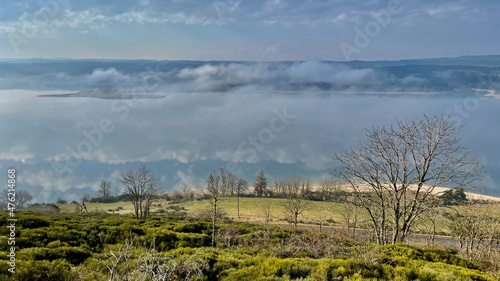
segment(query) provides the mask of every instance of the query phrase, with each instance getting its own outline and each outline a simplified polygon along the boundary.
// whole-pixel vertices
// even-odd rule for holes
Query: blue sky
[[[373,60],[496,54],[499,43],[500,7],[496,1],[474,1],[470,0],[448,1],[421,1],[337,0],[325,1],[273,0],[261,1],[239,0],[206,1],[184,0],[146,0],[100,1],[47,0],[43,1],[3,1],[0,12],[0,57],[7,58],[105,58],[148,59],[233,60],[344,60],[348,59]],[[355,47],[356,30],[366,31],[373,27],[368,44],[347,58],[340,46],[344,43]],[[377,18],[386,20],[378,22],[379,28],[373,25]]]

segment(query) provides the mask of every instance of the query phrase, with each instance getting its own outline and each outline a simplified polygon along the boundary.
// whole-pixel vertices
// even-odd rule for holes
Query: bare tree
[[[347,234],[351,236],[351,229],[352,231],[352,237],[354,238],[356,233],[357,225],[358,227],[359,215],[359,209],[357,205],[349,204],[343,204],[342,217],[347,229]]]
[[[319,192],[321,196],[321,199],[325,201],[334,201],[334,196],[341,191],[341,187],[339,181],[335,179],[325,179],[320,182],[319,187]]]
[[[1,207],[0,209],[7,209],[8,203],[15,203],[16,208],[22,208],[27,206],[33,199],[33,197],[29,191],[23,190],[18,190],[14,192],[10,192],[8,188],[4,188],[2,191],[2,195],[0,199],[0,203]],[[15,201],[13,202],[9,201],[8,198],[12,198],[13,194],[15,194]],[[9,197],[9,192],[12,195],[10,196]]]
[[[426,243],[430,246],[434,247],[435,243],[435,239],[437,232],[438,221],[444,218],[441,208],[432,208],[427,211],[425,216],[421,216],[418,221],[418,225],[419,231],[427,234],[426,238]]]
[[[111,249],[109,252],[109,256],[106,252],[104,255],[107,260],[95,258],[98,262],[104,265],[109,272],[110,276],[109,281],[114,281],[117,275],[121,278],[121,274],[117,274],[119,264],[124,261],[128,261],[131,249],[133,248],[134,243],[137,236],[131,236],[131,240],[126,240],[123,246],[119,249],[114,252]]]
[[[180,190],[182,193],[184,198],[191,198],[193,194],[191,187],[186,183],[182,183],[180,189]]]
[[[103,179],[101,179],[98,193],[100,197],[111,197],[112,195],[113,187],[110,181]]]
[[[148,186],[144,194],[144,218],[146,218],[146,216],[150,216],[150,213],[152,205],[155,200],[159,199],[161,191],[161,189],[160,191],[161,186],[158,179],[156,177],[155,179],[148,183]]]
[[[237,188],[237,177],[229,171],[227,171],[221,168],[220,171],[220,176],[222,192],[222,195],[229,195],[233,196]]]
[[[9,188],[5,187],[1,192],[0,203],[0,210],[7,210],[9,205],[7,204],[10,202],[9,199]]]
[[[177,189],[175,189],[173,190],[168,193],[171,200],[177,201],[180,200],[184,198],[184,196],[183,192]]]
[[[500,245],[500,220],[497,216],[496,218],[490,216],[486,227],[485,230],[485,240],[488,250],[491,254],[492,249],[498,249]]]
[[[247,181],[243,178],[239,178],[237,184],[237,215],[239,219],[240,217],[240,198],[241,192],[243,192],[246,188],[247,190],[248,185]]]
[[[16,191],[16,203],[18,208],[23,208],[33,200],[33,197],[29,191],[23,190],[18,190],[20,191]]]
[[[309,201],[305,197],[304,191],[307,190],[303,187],[307,185],[307,179],[303,179],[300,177],[291,177],[286,179],[285,190],[285,199],[284,206],[290,220],[290,223],[294,225],[296,229],[298,221],[298,216],[300,215],[310,207]]]
[[[465,248],[466,254],[477,258],[487,253],[491,254],[494,249],[498,249],[500,244],[500,219],[491,214],[492,206],[468,205],[460,208],[451,218],[450,228],[454,237],[458,238],[460,244],[460,248]]]
[[[109,281],[120,280],[148,281],[181,280],[203,280],[204,273],[208,268],[208,263],[201,257],[202,249],[191,255],[178,258],[170,256],[166,256],[156,250],[154,240],[150,247],[146,249],[144,253],[136,257],[133,252],[136,236],[131,236],[131,240],[126,240],[124,245],[119,248],[112,249],[107,253],[103,254],[106,259],[94,258],[102,265],[106,268],[109,274]]]
[[[221,182],[221,175],[214,171],[205,179],[207,184],[206,187],[206,191],[210,198],[210,203],[212,207],[212,247],[214,247],[216,242],[216,222],[217,218],[218,206],[219,197],[223,195],[223,186]]]
[[[86,203],[89,202],[90,202],[90,195],[86,194],[82,196],[81,203],[81,213],[83,218],[83,211],[84,209],[89,218],[89,221],[91,221],[91,216],[87,208]]]
[[[285,188],[285,180],[283,179],[275,179],[272,183],[272,188],[274,196],[280,197],[283,195]]]
[[[302,179],[300,182],[300,192],[305,199],[311,199],[312,193],[312,184],[309,178],[303,178]]]
[[[150,208],[152,204],[159,196],[161,186],[159,180],[154,175],[151,170],[144,166],[138,168],[137,172],[130,170],[120,175],[119,182],[124,185],[124,195],[126,195],[127,199],[131,201],[134,207],[134,212],[137,219],[145,219],[150,213]]]
[[[458,135],[460,127],[451,123],[447,117],[424,117],[415,121],[398,122],[396,127],[375,127],[367,132],[367,139],[359,144],[357,148],[335,156],[342,166],[333,173],[339,178],[346,182],[351,187],[354,198],[353,202],[366,211],[372,223],[379,244],[403,242],[420,216],[438,204],[433,193],[436,186],[457,186],[464,187],[469,185],[481,177],[481,166],[478,161],[469,157],[469,153],[460,145]]]
[[[465,245],[466,253],[467,255],[472,254],[475,248],[477,249],[484,238],[486,227],[488,221],[488,217],[487,213],[483,210],[472,206],[464,206],[459,213],[452,217],[452,222],[450,226],[452,233],[452,235],[458,238],[461,248]]]
[[[261,208],[265,218],[266,224],[266,225],[269,224],[270,218],[271,220],[272,204],[273,206],[271,199],[266,199],[263,204]]]
[[[322,229],[323,225],[330,215],[328,212],[323,211],[319,211],[316,215],[319,226],[319,232],[322,232]]]

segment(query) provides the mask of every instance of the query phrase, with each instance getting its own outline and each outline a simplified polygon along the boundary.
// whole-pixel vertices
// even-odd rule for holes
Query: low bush
[[[26,216],[18,219],[16,225],[20,226],[22,228],[32,229],[35,228],[46,227],[50,225],[49,221],[37,217],[31,216]]]
[[[71,265],[67,262],[63,260],[59,260],[49,261],[45,260],[27,261],[18,260],[16,263],[15,273],[13,274],[7,271],[9,267],[8,263],[0,262],[0,281],[66,281],[71,280]]]
[[[402,244],[381,246],[365,241],[359,241],[333,234],[317,233],[306,230],[262,226],[225,220],[220,220],[217,226],[217,247],[211,248],[212,225],[209,219],[200,219],[187,217],[153,216],[145,220],[137,220],[128,215],[94,215],[91,222],[79,215],[29,214],[20,212],[17,219],[27,228],[19,227],[16,239],[16,275],[7,275],[7,238],[4,227],[0,242],[0,280],[109,280],[109,272],[102,262],[107,261],[106,255],[112,257],[110,250],[117,256],[123,255],[116,268],[123,280],[135,280],[131,272],[136,270],[135,274],[164,270],[169,272],[173,278],[189,280],[188,276],[199,278],[203,276],[204,280],[450,280],[495,280],[488,277],[486,270],[498,265],[495,261],[484,263],[472,262],[457,255],[457,251],[415,247]],[[133,247],[124,248],[125,241],[133,238]],[[7,217],[4,213],[0,218],[0,223],[5,222]]]

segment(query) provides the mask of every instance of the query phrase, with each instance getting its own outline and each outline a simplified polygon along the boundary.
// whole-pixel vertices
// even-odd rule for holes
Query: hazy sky
[[[271,0],[261,1],[239,0],[206,1],[184,0],[123,0],[119,1],[101,0],[80,1],[72,0],[1,1],[0,14],[0,58],[126,58],[212,60],[341,60],[352,59],[371,60],[497,54],[499,45],[500,7],[496,1],[482,1],[464,0],[452,1],[434,0],[412,1],[346,0],[315,1],[293,0]]]

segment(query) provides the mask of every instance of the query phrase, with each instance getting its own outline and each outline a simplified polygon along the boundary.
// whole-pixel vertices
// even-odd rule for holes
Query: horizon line
[[[336,62],[340,63],[359,62],[395,62],[400,61],[423,60],[452,59],[456,59],[470,57],[493,57],[497,56],[500,57],[500,54],[490,54],[488,55],[464,55],[452,57],[434,57],[416,58],[394,59],[368,60],[343,60],[330,60],[318,59],[296,60],[226,60],[222,59],[222,60],[215,59],[211,60],[191,59],[163,59],[129,58],[65,58],[61,57],[43,58],[0,58],[0,61],[17,60],[76,60],[74,61],[81,60],[79,61],[88,60],[92,60],[125,61],[154,61],[158,62],[165,61],[185,61],[218,62],[303,62],[315,60],[325,62]]]

